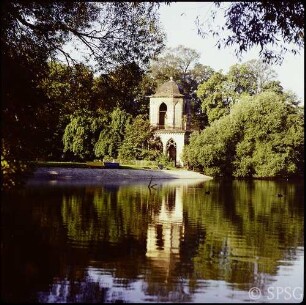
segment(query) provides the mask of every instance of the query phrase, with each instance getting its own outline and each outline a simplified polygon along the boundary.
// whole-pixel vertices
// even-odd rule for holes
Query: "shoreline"
[[[196,172],[185,170],[179,170],[139,169],[103,169],[66,167],[38,167],[27,181],[26,186],[39,185],[45,184],[76,185],[84,184],[88,185],[115,184],[122,184],[139,183],[148,185],[149,181],[152,180],[156,183],[164,183],[173,180],[196,182],[200,182],[213,179],[213,178]]]

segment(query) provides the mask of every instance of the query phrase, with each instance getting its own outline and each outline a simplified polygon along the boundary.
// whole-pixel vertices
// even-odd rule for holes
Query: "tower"
[[[174,162],[175,166],[184,166],[181,157],[184,145],[187,143],[190,133],[189,129],[190,121],[190,111],[189,102],[180,91],[178,86],[171,77],[170,81],[166,82],[156,89],[156,93],[150,96],[150,124],[156,128],[155,134],[160,137],[163,145],[163,153],[169,157]]]

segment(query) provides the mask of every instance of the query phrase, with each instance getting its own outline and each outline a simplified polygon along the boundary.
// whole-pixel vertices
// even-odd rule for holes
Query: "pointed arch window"
[[[164,103],[162,103],[159,108],[159,128],[164,129],[165,127],[166,114],[167,110],[167,105]]]

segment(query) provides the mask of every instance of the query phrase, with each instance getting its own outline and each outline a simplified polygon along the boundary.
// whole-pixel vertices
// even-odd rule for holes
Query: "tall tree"
[[[256,93],[259,93],[263,91],[265,86],[270,82],[275,81],[277,76],[276,72],[275,71],[270,64],[261,60],[251,59],[253,60],[250,60],[245,63],[248,67],[254,74],[256,79]]]
[[[191,107],[191,129],[200,129],[204,127],[207,122],[207,118],[202,112],[200,100],[195,93],[198,88],[198,85],[204,81],[208,80],[214,72],[211,67],[203,65],[198,62],[200,55],[197,51],[181,45],[175,48],[168,48],[152,62],[149,74],[153,79],[157,86],[173,77],[185,95],[190,99]]]
[[[125,138],[119,151],[119,158],[126,160],[134,160],[132,159],[141,160],[145,159],[150,160],[154,160],[161,155],[162,151],[162,144],[159,138],[155,136],[152,128],[148,119],[143,115],[138,115],[131,123],[127,125]]]
[[[287,102],[286,95],[270,91],[266,91],[257,95],[244,97],[230,109],[230,114],[216,120],[212,124],[199,134],[194,134],[191,138],[190,143],[184,151],[184,160],[191,166],[202,169],[206,174],[214,176],[255,177],[270,177],[299,176],[304,174],[304,116],[300,108],[293,104]]]
[[[100,112],[94,112],[86,110],[76,111],[74,114],[70,115],[70,120],[66,127],[62,138],[63,142],[64,149],[63,150],[67,159],[71,159],[83,161],[86,160],[92,160],[94,157],[94,146],[98,139],[99,133],[106,127],[107,117],[106,113]]]
[[[234,90],[233,89],[233,85],[227,82],[227,76],[221,72],[216,72],[206,81],[199,85],[197,92],[197,96],[201,101],[201,105],[203,112],[207,115],[208,123],[209,125],[214,121],[219,119],[223,116],[229,113],[230,104],[232,100]]]
[[[275,80],[276,74],[275,72],[269,64],[265,63],[261,60],[253,59],[241,64],[236,64],[230,67],[229,71],[227,75],[229,80],[233,83],[235,87],[235,91],[239,94],[243,92],[247,92],[248,94],[253,95],[262,91],[264,86],[270,81]]]
[[[124,138],[127,126],[131,120],[131,116],[123,110],[117,107],[109,114],[108,119],[108,124],[100,131],[99,137],[94,146],[94,153],[96,157],[101,159],[105,158],[110,158],[114,159],[118,157],[119,149],[121,145]]]
[[[230,106],[241,98],[242,95],[249,95],[251,96],[261,92],[269,87],[269,82],[272,86],[272,81],[274,80],[275,74],[274,70],[268,64],[264,63],[260,60],[251,60],[244,63],[231,66],[228,73],[226,74],[221,73],[221,71],[214,74],[207,80],[202,83],[198,88],[197,93],[202,102],[202,109],[207,115],[209,125],[213,121],[229,113]]]
[[[69,66],[56,62],[49,62],[49,73],[47,76],[42,78],[37,87],[42,90],[48,99],[46,102],[49,112],[45,111],[46,129],[47,133],[45,139],[46,146],[45,144],[46,151],[44,156],[50,159],[55,160],[61,157],[63,150],[62,139],[66,126],[70,121],[70,115],[71,115],[78,111],[87,110],[92,111],[97,110],[96,101],[93,90],[94,80],[93,72],[83,64],[76,64],[73,66]]]
[[[83,52],[88,54],[84,60],[93,60],[99,70],[108,72],[119,66],[133,62],[142,67],[146,66],[151,58],[157,55],[163,46],[163,34],[158,26],[158,4],[145,2],[85,2],[63,1],[58,2],[36,1],[10,1],[6,0],[1,2],[1,90],[2,112],[1,125],[3,138],[2,143],[2,150],[7,152],[5,157],[9,162],[13,160],[27,160],[37,158],[41,145],[37,145],[35,141],[43,142],[48,136],[45,132],[48,122],[47,113],[52,113],[52,104],[41,89],[37,89],[37,85],[48,73],[48,62],[60,58],[70,65],[80,61],[79,55]],[[71,51],[71,47],[80,48],[77,52]]]
[[[266,62],[282,63],[284,56],[287,52],[298,53],[304,46],[304,3],[301,1],[265,1],[247,2],[234,2],[228,3],[214,2],[216,9],[212,11],[209,20],[202,20],[201,16],[197,16],[198,33],[204,37],[211,34],[218,39],[217,44],[218,48],[231,46],[235,47],[236,54],[239,56],[253,47],[260,47],[259,56]],[[224,12],[225,23],[220,26],[216,26],[214,21],[217,17],[219,12]]]
[[[180,45],[174,48],[168,48],[151,63],[151,75],[156,81],[158,85],[169,80],[171,76],[180,84],[186,93],[189,92],[187,81],[187,77],[190,72],[193,68],[198,62],[200,55],[196,50]]]
[[[93,110],[98,108],[94,99],[93,93],[94,79],[93,71],[88,67],[83,64],[77,64],[70,66],[56,62],[49,62],[49,72],[47,76],[41,79],[37,87],[42,89],[55,107],[59,108],[61,115],[69,115],[76,111],[84,109]]]
[[[142,107],[137,102],[136,98],[140,89],[141,84],[144,73],[142,69],[135,63],[131,63],[117,67],[114,71],[107,74],[103,74],[96,78],[94,89],[95,93],[95,98],[98,106],[106,110],[111,111],[117,107],[130,113],[133,114],[137,113],[139,106]]]
[[[97,62],[101,70],[109,69],[116,65],[135,61],[141,65],[147,63],[150,58],[158,53],[162,46],[163,35],[158,26],[158,18],[157,7],[154,3],[130,2],[73,2],[69,1],[51,2],[3,1],[1,5],[1,15],[2,21],[1,34],[2,52],[7,56],[18,58],[26,56],[34,63],[44,63],[45,58],[56,58],[59,52],[69,63],[76,62],[77,52],[73,55],[71,51],[64,48],[64,44],[68,41],[74,42],[71,46],[80,47],[76,42],[81,42],[88,59],[93,57]]]

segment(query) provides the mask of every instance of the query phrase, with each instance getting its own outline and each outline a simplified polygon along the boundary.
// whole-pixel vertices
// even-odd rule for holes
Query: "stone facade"
[[[189,133],[190,110],[188,101],[180,91],[178,86],[172,79],[158,87],[156,93],[150,97],[150,124],[157,129],[155,133],[158,137],[159,136],[163,144],[163,152],[173,160],[176,166],[184,166],[181,157],[184,146],[188,140],[190,132]]]
[[[151,97],[150,102],[150,121],[153,126],[162,128],[164,125],[164,129],[186,129],[186,121],[183,116],[183,111],[184,103],[183,98],[155,97]],[[162,117],[164,114],[164,124],[161,124],[163,119]]]

